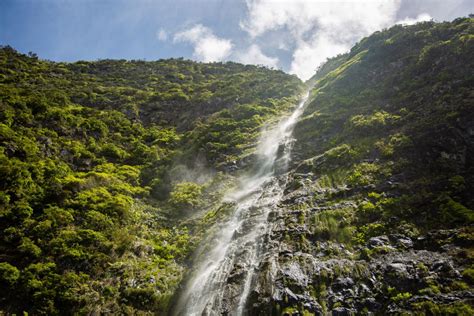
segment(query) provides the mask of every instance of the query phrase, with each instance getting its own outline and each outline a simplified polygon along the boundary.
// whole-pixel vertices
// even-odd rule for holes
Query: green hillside
[[[303,86],[297,77],[259,67],[228,63],[205,64],[176,59],[147,62],[143,61],[105,60],[94,62],[55,63],[20,54],[10,47],[3,47],[0,51],[0,225],[1,234],[0,245],[0,309],[10,313],[26,311],[33,314],[162,312],[182,276],[184,259],[192,248],[194,239],[177,218],[185,218],[200,205],[208,206],[218,198],[211,179],[225,179],[218,171],[250,152],[262,123],[294,105]],[[206,169],[210,175],[204,180],[194,179],[188,171],[197,165]]]
[[[316,83],[312,92],[314,96],[296,130],[298,159],[305,161],[300,168],[309,168],[318,175],[345,174],[345,183],[351,188],[373,190],[395,196],[389,206],[373,209],[370,222],[375,219],[385,222],[392,216],[405,220],[421,229],[456,227],[473,224],[474,215],[471,211],[474,207],[474,169],[473,160],[474,96],[472,88],[474,84],[474,63],[471,57],[474,51],[474,25],[472,19],[467,18],[439,24],[428,22],[409,27],[397,26],[364,39],[348,53],[330,60],[313,79]]]

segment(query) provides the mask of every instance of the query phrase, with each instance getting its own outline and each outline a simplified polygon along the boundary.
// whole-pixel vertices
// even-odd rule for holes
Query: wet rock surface
[[[452,257],[452,251],[460,251],[453,241],[458,231],[434,231],[422,236],[413,237],[398,233],[374,236],[368,239],[365,245],[352,245],[329,238],[315,229],[316,223],[310,219],[323,211],[356,207],[356,202],[349,197],[327,206],[324,202],[327,193],[320,198],[321,204],[308,206],[307,202],[315,197],[313,192],[304,185],[296,190],[288,190],[278,206],[270,212],[268,220],[272,226],[266,236],[267,240],[264,258],[257,267],[245,311],[249,315],[303,315],[303,312],[318,315],[354,315],[363,313],[376,315],[391,314],[398,314],[412,311],[414,306],[449,306],[460,303],[472,305],[474,301],[474,292],[462,275],[462,270],[467,267]]]

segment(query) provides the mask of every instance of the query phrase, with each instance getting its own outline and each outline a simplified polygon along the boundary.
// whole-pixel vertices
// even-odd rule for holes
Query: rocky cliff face
[[[366,313],[387,314],[417,311],[423,313],[430,311],[454,311],[458,313],[469,312],[474,295],[468,279],[461,274],[468,268],[472,259],[466,258],[470,246],[463,236],[469,233],[469,228],[445,230],[437,230],[415,235],[400,232],[398,219],[394,219],[387,225],[393,225],[392,231],[380,231],[363,243],[354,244],[352,240],[356,235],[356,231],[344,231],[350,220],[347,215],[356,213],[361,196],[343,186],[330,189],[315,189],[316,177],[310,174],[296,174],[294,179],[301,183],[299,189],[290,188],[280,204],[269,216],[270,230],[266,238],[265,258],[258,267],[258,277],[250,296],[248,308],[249,314],[270,315],[299,315],[304,313],[343,315]],[[337,214],[333,218],[325,214]],[[308,207],[309,200],[314,207]]]
[[[362,40],[347,54],[336,57],[323,66],[311,81],[314,86],[311,99],[302,118],[296,126],[292,165],[288,174],[283,196],[267,217],[268,226],[260,261],[257,266],[246,308],[248,315],[301,315],[402,314],[406,313],[472,315],[474,302],[473,273],[474,205],[473,201],[474,107],[473,83],[474,19],[467,18],[448,23],[424,23],[408,27],[396,26]],[[239,288],[239,275],[245,275],[243,266],[228,283],[229,287]]]

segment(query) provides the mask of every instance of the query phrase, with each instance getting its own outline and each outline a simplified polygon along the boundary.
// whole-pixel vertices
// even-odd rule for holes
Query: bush
[[[342,144],[342,145],[337,146],[330,149],[324,153],[324,157],[328,159],[328,160],[325,164],[329,165],[330,166],[337,166],[341,164],[344,164],[352,162],[356,157],[358,152],[354,150],[350,145],[346,144]]]
[[[385,232],[385,228],[382,224],[378,223],[372,223],[365,225],[358,228],[357,232],[353,238],[354,242],[360,244],[365,244],[370,238],[381,235]]]
[[[460,302],[456,302],[452,304],[438,304],[431,301],[424,301],[426,302],[415,303],[411,304],[414,311],[418,311],[426,315],[445,316],[470,315],[474,315],[474,309],[466,303]]]
[[[313,216],[313,233],[318,237],[324,240],[332,240],[337,241],[343,243],[348,243],[351,239],[352,235],[354,231],[354,227],[349,226],[349,215],[352,211],[348,209],[347,210],[341,209],[343,210],[337,210],[323,211]]]
[[[197,207],[201,202],[202,186],[198,184],[191,182],[183,182],[176,184],[173,188],[172,192],[170,194],[169,203],[177,208],[190,208]]]
[[[391,297],[391,300],[395,302],[400,302],[405,301],[411,298],[412,296],[412,294],[408,292],[402,292],[404,293],[399,293],[395,296]]]
[[[128,153],[119,147],[111,143],[110,143],[103,146],[100,152],[105,157],[112,160],[121,160],[125,159],[128,155]]]
[[[20,276],[20,271],[14,266],[6,262],[1,262],[0,265],[0,284],[4,284],[8,286],[12,286],[16,283]]]
[[[366,162],[355,165],[351,173],[348,178],[348,183],[354,186],[365,186],[374,183],[377,174],[380,168],[377,164],[373,163],[367,163]]]
[[[383,156],[390,157],[402,149],[406,149],[408,147],[412,145],[411,139],[407,136],[401,133],[397,133],[390,136],[388,140],[383,140],[379,141],[375,144],[376,148],[380,151]]]
[[[131,303],[135,308],[143,310],[157,310],[159,303],[159,298],[160,298],[156,289],[151,287],[147,288],[126,288],[122,295],[123,299]]]
[[[31,239],[27,237],[23,237],[19,246],[18,245],[18,250],[23,253],[27,256],[32,256],[30,257],[37,258],[41,254],[41,250]]]
[[[394,123],[400,119],[400,116],[388,113],[384,111],[376,111],[370,115],[356,115],[350,118],[349,122],[349,126],[353,129],[357,131],[362,131],[366,132],[370,130],[374,130],[379,129],[386,126]]]
[[[470,224],[474,222],[474,211],[457,202],[448,196],[442,196],[438,199],[439,203],[439,211],[442,221],[446,223],[463,223]]]
[[[474,268],[466,268],[462,273],[463,276],[469,283],[474,284]]]

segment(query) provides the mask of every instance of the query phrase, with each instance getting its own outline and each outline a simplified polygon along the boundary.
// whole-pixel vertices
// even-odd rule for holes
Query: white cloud
[[[240,62],[246,64],[250,64],[263,65],[268,67],[272,67],[276,68],[279,62],[278,58],[274,57],[270,57],[264,54],[261,50],[259,46],[253,43],[246,51],[236,54],[236,59]]]
[[[174,42],[187,42],[194,45],[194,57],[199,60],[205,62],[221,61],[226,59],[231,54],[233,46],[232,42],[230,40],[217,37],[213,34],[212,30],[200,24],[198,24],[189,29],[175,34],[174,38]]]
[[[408,25],[412,25],[418,23],[418,22],[429,21],[433,19],[430,15],[426,13],[421,13],[423,14],[419,14],[417,17],[413,18],[408,18],[408,17],[402,20],[396,22],[396,24]]]
[[[309,43],[303,42],[296,48],[293,54],[293,60],[292,60],[290,73],[298,75],[301,79],[306,80],[314,75],[318,66],[325,62],[328,57],[335,56],[341,53],[343,53],[349,50],[350,46],[342,43],[338,43],[324,34],[319,34]]]
[[[168,38],[168,33],[162,28],[159,30],[158,30],[156,35],[159,40],[162,41],[166,41]]]
[[[359,39],[385,27],[392,25],[395,21],[396,13],[400,5],[400,0],[349,0],[343,1],[309,0],[277,1],[273,0],[247,0],[248,15],[239,25],[253,38],[264,36],[267,32],[276,31],[283,32],[290,35],[294,48],[290,71],[304,80],[308,79],[313,75],[316,68],[328,58],[348,50]]]

